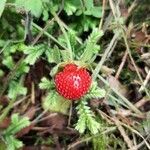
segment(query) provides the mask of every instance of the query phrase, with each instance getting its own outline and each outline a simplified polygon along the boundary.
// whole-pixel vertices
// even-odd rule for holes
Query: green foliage
[[[16,96],[22,95],[26,95],[27,91],[27,89],[22,85],[22,81],[20,80],[19,82],[12,80],[9,85],[8,93],[8,97],[11,99],[15,99],[18,97]]]
[[[21,9],[25,9],[25,11],[31,11],[32,14],[36,17],[40,17],[40,16],[42,13],[43,9],[42,0],[25,0],[27,1],[21,0],[16,0],[15,3],[17,7]]]
[[[68,16],[70,15],[74,15],[72,14],[75,13],[78,8],[79,6],[80,8],[80,0],[73,1],[71,0],[65,0],[64,3],[64,9]]]
[[[71,102],[70,101],[63,98],[62,96],[58,95],[59,94],[55,92],[57,91],[51,90],[45,98],[44,97],[43,104],[43,108],[46,110],[57,112],[63,113],[64,114],[68,114],[68,110]]]
[[[7,150],[15,150],[22,147],[23,145],[22,141],[21,141],[17,139],[13,136],[9,135],[11,136],[7,136],[5,137],[5,141],[7,144]]]
[[[1,68],[0,70],[0,76],[1,78],[4,74],[4,72]]]
[[[106,91],[103,89],[99,87],[98,88],[97,82],[94,82],[92,85],[92,86],[89,91],[85,96],[85,98],[90,98],[88,99],[95,98],[101,98],[105,97]]]
[[[84,3],[86,8],[86,12],[85,10],[84,14],[89,15],[91,15],[95,17],[100,18],[102,14],[102,10],[101,6],[94,6],[94,1],[92,0],[88,0],[84,1]]]
[[[94,29],[86,41],[86,46],[83,54],[80,59],[81,61],[86,62],[90,60],[91,60],[91,59],[95,53],[96,55],[100,49],[100,46],[96,44],[99,39],[103,34],[103,32],[98,30],[99,29]]]
[[[23,146],[23,143],[17,139],[15,138],[15,134],[21,130],[22,129],[30,125],[30,122],[28,118],[26,117],[21,117],[17,114],[13,114],[11,118],[11,123],[7,129],[3,132],[3,136],[4,140],[7,144],[7,150],[15,150]]]
[[[47,77],[43,77],[41,80],[40,84],[39,85],[40,89],[48,89],[49,90],[54,87],[54,83],[46,78]]]
[[[99,131],[100,127],[100,123],[96,121],[94,113],[91,111],[89,106],[87,106],[87,102],[84,100],[83,100],[79,102],[79,104],[76,109],[78,110],[78,112],[79,118],[75,128],[76,129],[81,133],[84,133],[87,128],[92,134],[97,134]]]
[[[141,125],[143,126],[141,126],[146,134],[150,133],[150,118],[147,118],[147,119],[143,121]]]
[[[7,0],[1,0],[0,3],[0,18],[4,10],[5,6],[5,4]]]
[[[51,48],[47,48],[47,51],[46,49],[45,54],[49,63],[54,63],[52,62],[56,63],[60,63],[61,61],[61,56],[59,48],[56,46],[55,45],[53,49]]]
[[[12,69],[15,64],[13,60],[12,56],[8,56],[4,58],[2,62],[7,68]]]
[[[107,146],[108,140],[107,140],[105,135],[101,135],[100,133],[100,135],[95,137],[95,138],[92,139],[93,149],[94,150],[106,150],[107,148]]]
[[[43,53],[45,50],[45,49],[44,45],[40,44],[41,45],[32,46],[28,46],[24,49],[24,53],[28,55],[27,56],[25,59],[25,62],[31,64],[29,65],[33,65],[36,61]]]

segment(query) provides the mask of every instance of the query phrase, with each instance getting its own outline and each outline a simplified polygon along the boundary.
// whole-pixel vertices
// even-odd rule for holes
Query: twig
[[[134,104],[135,106],[135,107],[139,108],[145,104],[147,101],[148,103],[148,99],[146,99],[145,97],[141,99],[141,100]],[[120,109],[118,113],[118,114],[123,116],[127,116],[131,115],[132,111],[131,113],[131,110],[126,110]],[[138,115],[137,117],[142,117]]]
[[[150,70],[149,70],[147,75],[144,81],[142,86],[140,87],[139,91],[142,91],[144,88],[144,86],[145,88],[147,84],[150,79]]]
[[[72,50],[71,44],[66,31],[64,27],[63,25],[62,27],[62,24],[58,16],[55,12],[51,12],[53,15],[55,19],[63,33],[66,40],[67,46],[69,53],[71,61],[73,59]]]
[[[112,39],[109,45],[106,49],[100,61],[97,65],[94,71],[93,72],[93,79],[94,81],[97,77],[100,71],[102,66],[104,63],[106,59],[108,54],[111,50],[118,37],[118,34],[115,34]]]
[[[68,126],[70,126],[72,113],[73,103],[72,101],[70,105],[69,115],[68,122]]]
[[[46,25],[36,37],[32,43],[32,45],[35,45],[40,38],[48,28],[50,24],[54,21],[54,18],[51,19],[51,21],[50,19]]]
[[[45,30],[43,34],[45,35],[56,43],[61,47],[62,47],[62,48],[67,50],[69,48],[67,48],[59,42],[59,41],[46,31]],[[34,26],[37,30],[42,31],[43,29],[39,26],[36,24],[32,22],[33,28]]]
[[[105,8],[106,4],[106,0],[103,0],[102,11],[102,15],[99,25],[99,30],[103,29],[102,28],[103,20],[104,20]]]
[[[116,127],[109,127],[108,129],[104,131],[99,134],[91,136],[92,137],[84,138],[83,140],[81,139],[76,142],[73,143],[68,146],[67,150],[73,149],[74,148],[78,145],[82,143],[90,141],[91,139],[99,136],[103,134],[108,134],[106,133],[112,132],[116,130]]]
[[[31,95],[31,103],[34,104],[35,104],[35,86],[34,82],[32,82]]]
[[[133,147],[133,143],[132,143],[130,138],[129,138],[125,132],[125,131],[121,124],[120,125],[120,121],[115,117],[113,117],[113,119],[115,123],[118,128],[118,129],[120,132],[123,138],[127,145],[130,149]]]
[[[129,107],[131,107],[129,108],[138,114],[141,115],[144,114],[139,110],[127,99],[119,93],[116,89],[111,87],[112,91],[116,93]],[[109,83],[107,83],[109,82],[105,80],[102,76],[98,75],[98,77],[106,86],[110,87]]]
[[[128,54],[127,50],[126,50],[122,59],[122,61],[119,67],[115,76],[116,79],[118,79],[121,72],[126,61]]]

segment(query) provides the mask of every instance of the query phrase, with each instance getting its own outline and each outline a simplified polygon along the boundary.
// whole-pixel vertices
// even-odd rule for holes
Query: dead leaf
[[[122,85],[119,81],[120,80],[118,80],[113,76],[109,75],[111,76],[108,76],[108,80],[110,87],[116,90],[125,97],[127,97],[128,90],[126,86]]]

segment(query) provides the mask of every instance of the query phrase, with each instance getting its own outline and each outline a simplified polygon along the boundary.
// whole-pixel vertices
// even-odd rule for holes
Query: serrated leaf
[[[30,68],[29,67],[23,60],[18,67],[16,71],[16,75],[18,76],[24,74],[24,73],[28,73]]]
[[[22,141],[21,141],[17,139],[13,136],[7,136],[6,135],[5,140],[7,144],[7,150],[15,150],[22,147],[23,145]]]
[[[78,0],[72,1],[74,0],[65,0],[64,3],[64,9],[69,17],[69,15],[71,15],[76,12],[77,9],[80,5],[80,1]]]
[[[42,13],[43,9],[43,5],[41,0],[25,0],[27,1],[21,0],[16,0],[16,2],[15,3],[18,8],[23,8],[27,11],[31,11],[31,15],[32,14],[36,17],[40,17],[40,16]]]
[[[34,47],[32,46],[26,47],[26,49],[24,49],[24,53],[27,54],[28,54],[26,58],[25,57],[25,62],[31,64],[29,65],[33,65],[39,57],[43,54],[45,50],[43,46],[44,45],[39,45],[35,46]]]
[[[4,64],[7,68],[12,69],[14,66],[15,65],[13,60],[12,56],[8,56],[4,58],[2,62],[2,64]]]
[[[97,18],[100,18],[102,15],[102,8],[100,7],[95,7],[97,6],[93,7],[92,7],[85,11],[84,14],[86,15],[93,16]]]
[[[40,84],[39,85],[40,89],[50,89],[54,87],[54,83],[46,78],[47,77],[43,77],[41,80]]]
[[[70,60],[70,54],[68,50],[63,50],[61,51],[61,55],[62,57],[64,62],[66,62]]]
[[[81,134],[84,133],[86,129],[91,130],[89,131],[93,134],[97,134],[99,131],[100,127],[100,123],[95,120],[93,112],[89,109],[91,108],[87,106],[87,102],[85,100],[81,100],[77,108],[79,117],[78,121],[76,125],[75,129],[77,129]]]
[[[12,99],[17,99],[15,98],[19,95],[26,95],[27,91],[27,88],[23,87],[22,84],[15,81],[12,81],[9,86],[8,95],[9,98]]]
[[[17,114],[13,114],[11,118],[11,123],[8,128],[4,131],[4,135],[7,135],[5,136],[10,135],[14,135],[22,129],[30,125],[30,122],[28,117],[22,117]]]
[[[54,67],[53,67],[50,73],[50,77],[51,75],[53,77],[58,71],[60,64],[58,64]]]
[[[7,0],[0,0],[0,19],[1,17],[5,7],[5,4]]]
[[[99,29],[94,29],[86,41],[86,46],[83,54],[80,59],[81,59],[81,61],[85,62],[91,60],[94,54],[97,54],[100,49],[100,47],[96,44],[97,42],[103,34],[103,32],[98,30]]]
[[[46,110],[57,112],[63,113],[64,114],[68,114],[68,110],[70,106],[71,101],[70,103],[70,101],[65,99],[59,95],[54,91],[50,91],[52,92],[49,92],[47,96],[44,98],[43,103],[43,108]]]
[[[57,64],[61,62],[60,54],[61,56],[59,48],[56,46],[52,49],[51,48],[47,49],[45,53],[48,60],[48,62],[53,63],[57,63]]]
[[[94,7],[94,5],[93,0],[85,0],[84,3],[86,8],[89,9],[92,7]]]
[[[101,98],[105,97],[106,92],[105,89],[103,89],[99,87],[98,86],[96,82],[95,81],[92,85],[92,86],[89,91],[85,96],[85,98],[90,98],[88,99],[95,98]]]

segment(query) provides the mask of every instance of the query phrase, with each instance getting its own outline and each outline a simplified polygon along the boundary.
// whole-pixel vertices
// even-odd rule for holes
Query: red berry
[[[62,96],[66,98],[71,100],[75,100],[79,99],[88,92],[89,89],[91,84],[91,80],[92,80],[90,75],[86,69],[84,68],[80,68],[74,64],[69,64],[65,66],[63,71],[59,72],[55,77],[55,83],[57,92]]]
[[[76,70],[78,66],[74,64],[68,64],[64,67],[64,71],[69,71]]]

